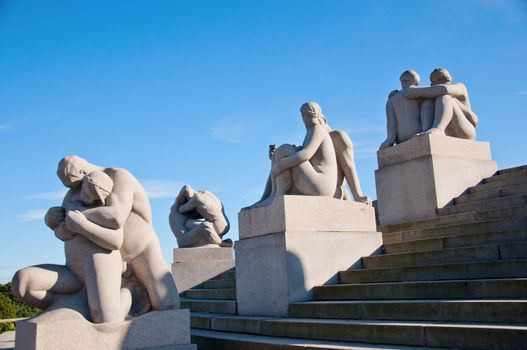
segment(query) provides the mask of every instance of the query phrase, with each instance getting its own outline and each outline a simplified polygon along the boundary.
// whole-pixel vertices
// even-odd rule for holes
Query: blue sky
[[[0,191],[3,200],[0,205],[0,282],[8,281],[16,269],[37,263],[64,263],[62,244],[43,223],[42,217],[48,207],[60,204],[64,189],[55,174],[58,161],[65,155],[77,154],[98,165],[128,168],[145,186],[151,197],[155,226],[168,262],[176,242],[166,221],[172,201],[182,184],[213,191],[222,199],[233,225],[228,237],[237,239],[237,211],[259,199],[269,170],[268,144],[302,143],[304,132],[298,109],[304,101],[318,101],[333,128],[347,131],[354,141],[358,170],[365,194],[375,197],[374,172],[376,165],[376,150],[385,137],[385,103],[388,92],[399,87],[398,76],[406,69],[416,69],[426,85],[430,71],[439,66],[447,68],[455,80],[467,84],[474,111],[479,115],[478,140],[491,142],[492,154],[501,169],[526,163],[527,49],[527,3],[520,1],[476,0],[456,1],[292,1],[12,1],[0,0]]]

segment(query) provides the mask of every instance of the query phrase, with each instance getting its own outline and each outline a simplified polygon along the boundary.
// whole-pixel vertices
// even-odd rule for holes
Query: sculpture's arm
[[[317,125],[309,129],[308,131],[302,147],[300,150],[288,156],[281,159],[273,164],[273,174],[277,175],[278,174],[286,170],[297,166],[306,161],[309,161],[314,155],[322,143],[327,132],[323,127]]]
[[[79,234],[81,234],[88,239],[102,248],[110,250],[117,250],[121,248],[124,237],[122,228],[114,230],[100,226],[90,221],[79,211],[68,211],[66,218],[66,227],[70,230]]]
[[[466,89],[462,83],[458,83],[456,84],[439,84],[428,87],[412,87],[405,89],[404,93],[405,97],[410,99],[425,98],[434,98],[445,95],[449,95],[455,97],[464,97],[466,94]]]
[[[62,221],[54,230],[55,236],[59,239],[63,241],[65,241],[74,238],[77,234],[67,229],[65,221]]]
[[[387,129],[387,137],[385,141],[381,144],[380,149],[384,149],[385,148],[390,147],[396,142],[397,138],[397,123],[393,106],[389,99],[386,104]]]
[[[132,209],[135,189],[135,180],[131,174],[124,170],[118,170],[114,176],[114,186],[112,192],[107,200],[107,205],[85,210],[83,213],[86,218],[93,223],[115,230],[123,228]]]

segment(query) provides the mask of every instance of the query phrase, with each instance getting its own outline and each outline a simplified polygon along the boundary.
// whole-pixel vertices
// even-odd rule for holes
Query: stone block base
[[[235,264],[233,248],[217,247],[199,247],[197,248],[180,248],[174,249],[174,262],[172,265],[172,274],[176,284],[179,294],[202,283],[220,274],[233,268]]]
[[[331,197],[289,195],[276,197],[272,204],[264,207],[247,209],[242,210],[239,214],[239,238],[243,239],[272,233],[290,231],[335,231],[339,232],[360,231],[376,231],[374,208],[363,203],[335,199]]]
[[[121,322],[96,324],[86,321],[82,315],[75,311],[68,309],[57,309],[31,319],[17,322],[16,339],[15,344],[17,350],[86,350],[157,349],[190,350],[196,350],[196,346],[190,343],[190,318],[188,309],[182,310],[153,311],[139,317]]]
[[[396,224],[409,221],[423,219],[436,216],[436,209],[443,207],[470,187],[476,185],[484,178],[493,175],[497,170],[497,163],[491,160],[490,145],[486,142],[480,142],[438,135],[421,135],[395,146],[377,152],[379,168],[375,173],[377,194],[377,206],[380,225]]]
[[[242,315],[265,316],[287,316],[289,303],[314,299],[314,287],[320,285],[338,283],[338,271],[360,266],[362,256],[369,256],[379,251],[382,244],[381,233],[375,231],[375,220],[373,208],[362,203],[356,203],[321,197],[293,196],[283,196],[267,207],[245,210],[240,213],[240,238],[245,231],[245,237],[236,243],[236,276],[238,313]],[[266,234],[277,227],[283,230]],[[354,230],[343,230],[346,225]]]

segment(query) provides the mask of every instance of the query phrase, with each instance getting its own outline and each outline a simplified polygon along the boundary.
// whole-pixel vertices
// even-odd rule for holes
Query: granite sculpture
[[[402,90],[394,90],[389,94],[386,106],[387,128],[387,139],[381,144],[380,149],[384,149],[408,140],[416,135],[427,134],[437,134],[466,139],[475,140],[476,136],[475,128],[478,123],[478,118],[471,108],[468,92],[464,84],[460,83],[453,83],[450,73],[445,68],[437,68],[430,75],[431,86],[427,87],[418,86],[420,78],[416,71],[410,70],[403,72],[400,78]]]
[[[478,118],[471,108],[468,92],[466,86],[462,83],[452,83],[452,78],[449,72],[443,68],[435,68],[430,75],[431,87],[421,87],[413,86],[403,92],[407,99],[422,99],[421,114],[421,120],[423,132],[433,134],[445,135],[455,137],[472,140],[476,140],[476,127],[478,123]]]
[[[12,281],[13,293],[27,303],[48,310],[55,309],[74,294],[79,296],[69,307],[79,311],[89,321],[96,323],[122,321],[129,312],[132,302],[142,304],[141,313],[147,312],[149,308],[159,311],[179,308],[179,298],[174,282],[162,255],[158,239],[152,225],[150,204],[146,192],[132,174],[125,169],[98,167],[77,156],[69,156],[60,161],[57,173],[63,184],[69,188],[61,207],[51,207],[46,214],[46,223],[65,244],[66,265],[43,264],[22,269],[15,274]],[[83,312],[86,298],[90,313]],[[123,272],[126,279],[120,279]]]
[[[169,223],[172,231],[176,237],[179,248],[206,247],[233,247],[232,239],[222,240],[222,237],[228,232],[230,225],[222,203],[212,192],[206,190],[196,191],[188,185],[184,185],[176,199],[169,216]]]
[[[366,202],[370,199],[362,194],[354,162],[352,142],[348,135],[341,131],[333,131],[329,126],[320,106],[314,102],[309,102],[302,105],[300,110],[306,130],[306,134],[302,147],[290,144],[285,144],[277,148],[273,145],[269,145],[269,156],[272,162],[271,169],[262,198],[256,203],[245,209],[270,205],[277,196],[289,195],[329,196],[341,199],[351,199],[345,188],[345,181],[347,181],[351,190],[355,201]]]

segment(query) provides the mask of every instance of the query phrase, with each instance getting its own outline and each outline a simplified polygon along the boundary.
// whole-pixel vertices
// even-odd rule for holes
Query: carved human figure
[[[408,89],[415,87],[419,84],[420,78],[418,74],[412,70],[407,70],[401,74],[400,79],[402,90],[395,90],[390,93],[386,105],[387,131],[387,139],[380,145],[380,150],[408,140],[422,131],[421,120],[421,101],[417,99],[410,99],[406,98],[405,93]]]
[[[333,143],[337,161],[338,171],[336,191],[334,197],[338,199],[349,200],[351,199],[348,192],[345,187],[346,182],[347,182],[352,194],[354,201],[361,202],[371,205],[371,199],[368,197],[363,195],[354,159],[353,143],[348,134],[344,131],[332,130],[323,114],[321,113],[322,120],[329,133]]]
[[[277,148],[272,154],[272,163],[271,170],[262,199],[250,207],[259,207],[271,204],[276,196],[290,194],[320,196],[334,196],[336,187],[338,173],[336,156],[330,134],[324,124],[323,117],[320,106],[314,102],[309,102],[302,105],[300,110],[306,130],[306,135],[302,146],[296,146],[289,144],[285,144]]]
[[[46,215],[46,222],[51,228],[60,230],[58,235],[62,235],[64,229],[60,228],[64,215],[64,208],[68,208],[64,228],[78,236],[83,236],[100,247],[113,251],[118,250],[129,271],[138,282],[146,288],[151,306],[155,311],[179,307],[179,297],[172,277],[162,256],[158,240],[152,226],[150,205],[145,191],[133,175],[124,169],[98,167],[77,156],[69,156],[60,161],[57,174],[65,186],[70,188],[64,199],[63,207],[51,207]],[[73,293],[82,288],[82,284],[67,267],[47,264],[20,270],[15,275],[12,286],[13,292],[22,299],[32,305],[46,307],[54,301],[56,295]],[[88,193],[82,194],[82,184],[86,175],[96,171],[104,172],[113,182],[112,192],[105,199],[105,205],[88,208],[81,211],[77,210],[71,205],[82,195],[89,201]],[[96,287],[99,291],[109,286],[105,273],[106,265],[98,264],[98,254],[94,254],[94,274],[97,278],[97,284],[106,284]],[[121,273],[123,265],[121,261],[119,270]],[[68,238],[68,233],[64,232],[64,238]],[[112,286],[119,283],[112,281]],[[74,244],[70,250],[76,249]],[[76,256],[72,253],[71,260]],[[109,234],[115,232],[122,234]]]
[[[220,200],[211,191],[195,191],[188,185],[184,185],[176,199],[169,216],[169,224],[176,238],[180,248],[214,246],[223,246],[227,247],[233,245],[231,239],[222,241],[222,237],[227,233],[230,227],[229,221],[225,214],[224,208]]]
[[[422,100],[421,115],[422,131],[431,134],[438,134],[467,139],[476,140],[476,127],[478,123],[478,118],[471,108],[468,92],[464,84],[460,83],[452,83],[452,79],[450,73],[445,69],[441,68],[436,68],[430,75],[431,87],[412,87],[404,91],[405,97],[410,101]]]

